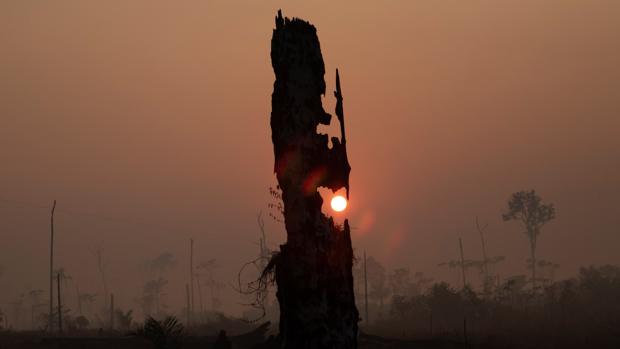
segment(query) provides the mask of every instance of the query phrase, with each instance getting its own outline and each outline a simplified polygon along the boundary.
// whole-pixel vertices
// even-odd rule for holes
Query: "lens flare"
[[[337,195],[332,198],[331,203],[331,207],[333,210],[337,212],[341,212],[345,210],[347,206],[347,201],[343,196]]]

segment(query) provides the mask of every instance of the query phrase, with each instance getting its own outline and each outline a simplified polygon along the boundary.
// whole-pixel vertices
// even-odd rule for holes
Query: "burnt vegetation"
[[[194,251],[194,239],[189,240],[188,258],[160,250],[134,267],[139,271],[141,288],[129,291],[110,282],[114,273],[107,263],[114,257],[106,254],[102,243],[95,247],[91,256],[98,285],[88,288],[54,259],[59,247],[54,245],[56,200],[50,210],[49,276],[48,289],[28,288],[0,307],[0,348],[146,348],[165,349],[188,348],[328,348],[332,349],[385,348],[620,348],[620,267],[615,265],[583,266],[574,277],[557,279],[558,263],[546,259],[538,244],[541,238],[555,239],[548,227],[556,217],[556,204],[545,201],[535,190],[518,191],[510,195],[504,206],[498,203],[504,225],[494,228],[478,217],[471,219],[476,241],[454,238],[454,252],[437,257],[436,265],[445,268],[453,277],[448,281],[405,266],[389,268],[374,256],[354,252],[348,218],[339,223],[322,211],[323,199],[318,188],[327,188],[334,193],[344,189],[348,198],[351,167],[348,160],[342,89],[339,70],[334,71],[335,118],[324,110],[322,100],[326,92],[325,67],[315,26],[299,18],[288,19],[278,12],[271,42],[271,60],[276,79],[273,85],[271,123],[275,173],[279,184],[269,188],[268,214],[258,213],[258,251],[236,274],[225,278],[218,276],[219,261]],[[500,238],[497,233],[510,225],[518,226],[529,253],[517,262],[495,253],[489,241]],[[247,308],[243,315],[229,315],[223,310],[221,292],[239,292]],[[270,247],[264,217],[286,230],[286,241],[276,248]],[[316,133],[318,125],[328,125],[333,121],[340,125],[339,138]],[[185,290],[182,308],[173,303],[171,289]],[[524,274],[505,275],[506,263],[519,264]],[[115,294],[132,294],[132,305],[115,303]],[[188,281],[176,285],[170,276],[181,271]],[[0,265],[0,285],[6,282],[5,271],[11,267]],[[480,255],[474,256],[467,247],[479,243]]]

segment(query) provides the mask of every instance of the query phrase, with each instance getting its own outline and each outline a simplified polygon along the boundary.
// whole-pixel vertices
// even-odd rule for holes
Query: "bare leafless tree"
[[[96,246],[94,250],[95,255],[97,259],[97,264],[99,273],[104,291],[104,309],[107,309],[108,301],[108,285],[105,272],[104,249],[102,243],[101,245]]]
[[[50,273],[49,278],[50,276],[49,283],[49,315],[48,330],[52,332],[53,320],[53,283],[54,279],[53,272],[53,266],[54,244],[54,216],[56,205],[56,200],[54,200],[51,211],[50,224],[51,237],[50,238]]]

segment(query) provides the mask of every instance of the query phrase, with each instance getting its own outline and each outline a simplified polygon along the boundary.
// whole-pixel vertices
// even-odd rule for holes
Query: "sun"
[[[340,195],[337,195],[332,198],[331,203],[331,207],[334,211],[339,212],[341,212],[345,210],[347,206],[347,201],[344,197]]]

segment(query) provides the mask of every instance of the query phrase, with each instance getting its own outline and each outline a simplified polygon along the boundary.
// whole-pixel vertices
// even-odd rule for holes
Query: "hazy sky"
[[[111,288],[116,291],[120,307],[138,309],[132,300],[138,296],[143,276],[138,264],[167,250],[177,256],[179,265],[170,276],[169,304],[182,306],[190,236],[196,240],[196,260],[218,259],[220,280],[233,284],[240,266],[258,253],[257,212],[268,215],[269,187],[275,185],[269,120],[273,75],[269,53],[275,12],[282,7],[284,15],[306,18],[317,27],[327,71],[326,109],[332,113],[335,68],[341,72],[351,172],[350,218],[355,249],[366,250],[390,268],[404,266],[454,282],[453,273],[437,264],[458,257],[458,236],[463,238],[466,258],[480,258],[480,242],[473,222],[476,216],[488,224],[488,254],[508,257],[499,271],[504,276],[524,273],[529,244],[517,224],[501,222],[501,213],[511,192],[534,188],[557,207],[557,219],[545,227],[539,243],[539,257],[561,264],[560,276],[571,276],[581,264],[620,263],[620,63],[620,4],[617,0],[499,1],[169,1],[94,2],[90,1],[1,1],[0,7],[0,263],[7,270],[0,278],[0,307],[31,288],[46,288],[48,267],[49,207],[57,199],[57,265],[63,266],[85,292],[100,292],[93,248],[103,243]],[[268,220],[268,238],[273,249],[284,240],[282,226]],[[225,306],[239,312],[238,298],[228,287]]]

